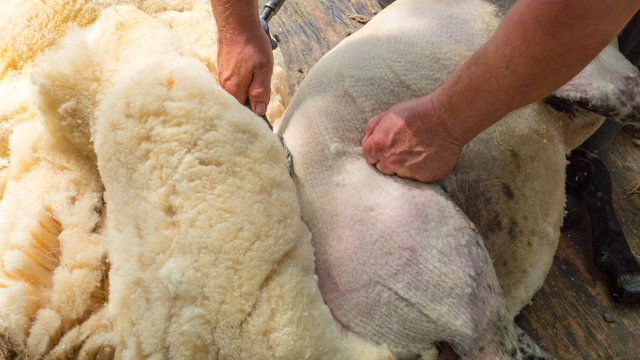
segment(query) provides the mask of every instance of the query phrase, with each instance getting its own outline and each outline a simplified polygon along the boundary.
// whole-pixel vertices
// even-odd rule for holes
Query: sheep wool
[[[38,54],[48,47],[52,45],[68,31],[70,25],[86,26],[94,22],[100,14],[101,10],[109,6],[121,4],[131,4],[137,6],[147,13],[154,14],[170,11],[180,11],[191,10],[196,7],[197,0],[180,1],[176,0],[81,0],[77,1],[61,0],[40,1],[32,0],[7,0],[1,5],[0,22],[3,26],[4,30],[0,37],[0,75],[11,70],[18,70],[30,64]],[[200,6],[206,6],[206,2],[200,1]]]
[[[100,358],[325,359],[392,359],[385,346],[369,343],[345,331],[334,321],[318,290],[309,233],[301,219],[295,188],[291,180],[281,144],[262,121],[224,92],[215,81],[215,35],[204,36],[214,25],[206,2],[134,2],[135,6],[106,7],[107,2],[93,2],[95,10],[63,6],[64,2],[33,3],[7,2],[4,7],[24,11],[25,17],[4,17],[5,23],[34,21],[33,34],[16,33],[2,38],[2,92],[0,159],[0,357]],[[51,32],[43,14],[62,11],[59,33]],[[275,86],[282,112],[288,95]],[[32,93],[31,80],[36,84],[37,96]]]

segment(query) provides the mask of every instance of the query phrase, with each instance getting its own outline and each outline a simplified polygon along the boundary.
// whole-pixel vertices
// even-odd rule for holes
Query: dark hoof
[[[614,297],[618,300],[622,302],[633,303],[640,303],[640,274],[636,274],[632,275],[623,275],[618,278],[616,282],[616,286],[613,292]]]

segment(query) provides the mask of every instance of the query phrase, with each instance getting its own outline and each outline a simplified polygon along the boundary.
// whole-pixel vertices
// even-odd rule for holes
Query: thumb
[[[270,86],[272,73],[272,69],[262,69],[254,74],[252,81],[249,87],[248,93],[251,103],[253,111],[259,115],[264,115],[266,111],[266,108],[269,102],[270,94]]]
[[[373,117],[368,121],[365,132],[365,135],[361,143],[362,150],[362,154],[368,163],[372,164],[376,164],[380,160],[377,149],[376,144],[374,144],[374,140],[375,136],[373,137],[375,129],[383,118],[386,113],[381,113]]]

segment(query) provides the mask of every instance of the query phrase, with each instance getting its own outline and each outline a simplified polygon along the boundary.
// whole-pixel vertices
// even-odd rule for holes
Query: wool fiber
[[[49,1],[10,1],[0,4],[4,31],[0,38],[0,94],[0,170],[0,341],[4,356],[51,357],[56,359],[106,357],[124,358],[325,359],[389,358],[385,347],[368,343],[342,329],[333,319],[318,290],[309,233],[301,219],[297,199],[281,143],[262,121],[220,88],[215,79],[216,32],[208,1]],[[288,95],[283,71],[276,67],[273,79],[273,95],[268,115],[272,120],[287,107]]]

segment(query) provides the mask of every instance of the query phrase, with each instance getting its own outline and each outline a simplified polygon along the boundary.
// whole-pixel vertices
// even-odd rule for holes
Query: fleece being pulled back
[[[30,232],[38,237],[9,237],[4,249],[1,330],[3,344],[17,354],[35,358],[110,357],[129,359],[157,358],[290,359],[387,359],[386,347],[365,342],[338,327],[321,297],[316,280],[309,232],[300,218],[298,202],[281,143],[262,121],[220,88],[205,54],[174,31],[181,17],[170,22],[153,17],[130,5],[105,9],[99,19],[86,29],[73,30],[57,45],[38,58],[33,78],[37,86],[40,115],[46,125],[39,134],[46,141],[51,170],[29,175],[31,188],[10,178],[2,202],[3,209],[12,216],[18,205],[8,201],[30,190],[40,194],[36,175],[88,193],[45,189],[61,199],[48,201],[39,213],[28,207],[18,215],[26,218],[2,229]],[[69,276],[60,277],[70,265],[88,267]],[[73,176],[57,177],[56,166],[65,166]],[[26,159],[40,157],[36,141],[31,152],[24,152]],[[17,252],[24,261],[5,261]],[[35,252],[36,246],[46,246],[44,254]],[[51,263],[40,264],[49,255]],[[12,159],[10,170],[19,164]],[[77,216],[58,217],[60,213]]]

